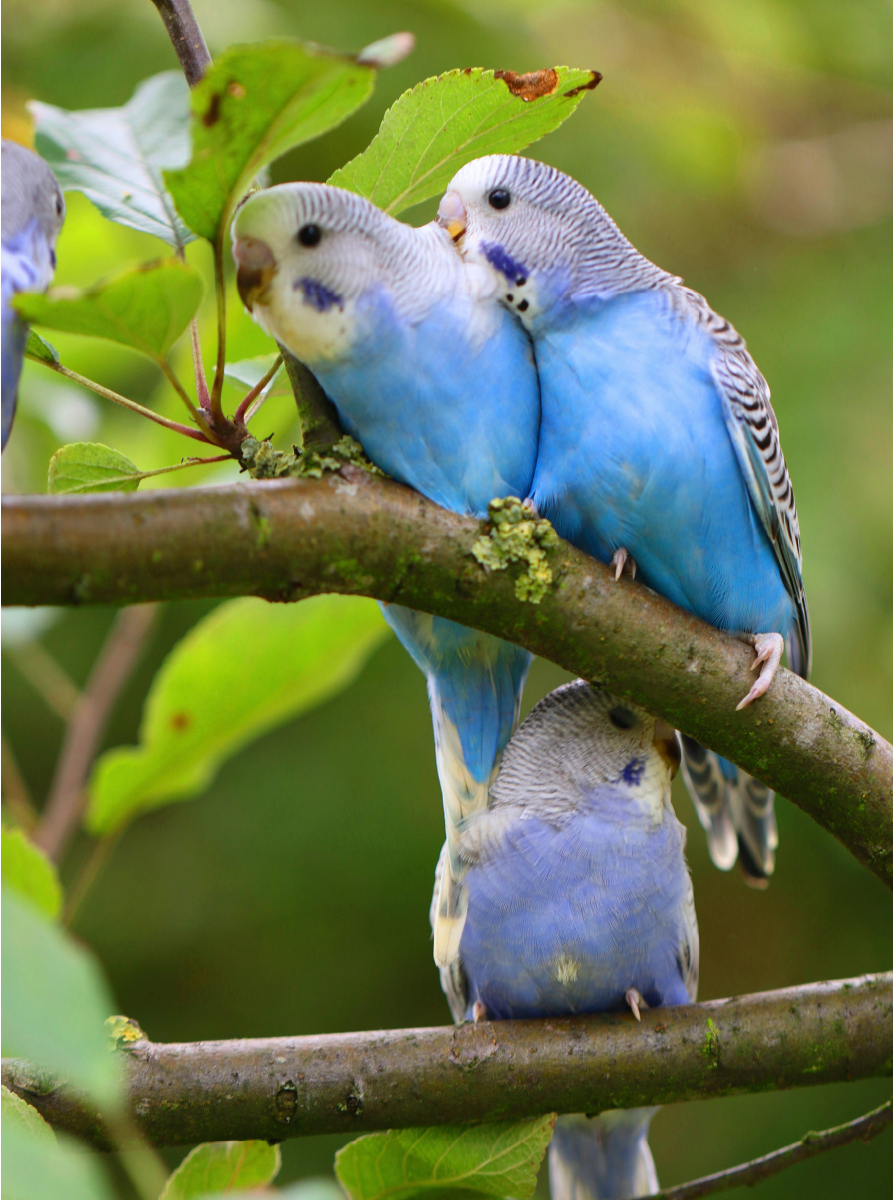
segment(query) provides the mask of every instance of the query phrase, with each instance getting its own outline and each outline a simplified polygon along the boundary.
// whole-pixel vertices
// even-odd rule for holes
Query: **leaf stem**
[[[211,439],[199,430],[192,429],[185,425],[165,418],[149,409],[58,363],[51,363],[43,359],[33,358],[32,360],[52,370],[66,378],[121,406],[129,409],[164,427],[205,443],[214,444]]]
[[[37,811],[34,807],[29,789],[20,768],[11,746],[5,736],[0,735],[0,748],[2,748],[2,789],[3,801],[16,823],[29,834],[35,826],[39,818]]]
[[[210,396],[207,384],[201,349],[197,319],[193,317],[190,323],[190,330],[191,346],[197,395],[199,400],[200,407],[205,410],[210,409]]]
[[[246,414],[253,401],[259,397],[264,389],[272,380],[284,362],[281,354],[276,357],[270,368],[246,395],[240,403],[236,410],[233,418],[235,422],[242,422],[246,424],[256,413],[260,407],[260,403],[253,408],[250,413]],[[261,404],[265,398],[265,397],[261,397]]]
[[[797,1142],[754,1160],[708,1176],[654,1193],[652,1200],[692,1200],[734,1187],[751,1186],[786,1168],[828,1150],[859,1140],[866,1142],[882,1132],[893,1123],[893,1101],[888,1101],[878,1108],[848,1123],[818,1133],[810,1132]]]
[[[54,862],[61,858],[86,805],[85,783],[115,702],[134,668],[154,622],[158,608],[156,603],[123,608],[115,618],[75,709],[67,725],[49,794],[34,837],[35,841]]]
[[[175,373],[165,358],[158,358],[157,362],[168,381],[183,401],[199,428],[206,434],[208,439],[217,442],[209,426],[206,418],[200,410],[195,407]]]
[[[215,421],[224,422],[221,402],[225,365],[226,335],[226,302],[224,264],[223,259],[225,235],[225,230],[219,229],[213,243],[215,285],[217,304],[217,336],[218,340],[216,365],[210,400],[211,413]]]
[[[125,827],[121,828],[95,841],[79,870],[69,890],[62,916],[62,924],[67,928],[71,927],[87,894],[95,882],[119,841]]]
[[[5,652],[12,661],[18,671],[38,694],[47,706],[57,714],[63,722],[69,720],[80,698],[80,691],[68,674],[38,639],[21,646],[13,645],[5,648]]]
[[[114,476],[103,480],[104,485],[128,482],[136,479],[137,481],[183,469],[189,466],[211,464],[226,461],[232,461],[233,456],[228,453],[222,455],[204,458],[200,457],[193,457],[185,458],[179,463],[148,471]],[[73,487],[65,489],[64,494],[69,495],[96,490],[94,483],[87,483]]]

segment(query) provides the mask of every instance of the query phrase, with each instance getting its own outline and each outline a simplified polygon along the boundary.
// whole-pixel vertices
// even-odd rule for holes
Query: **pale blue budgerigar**
[[[638,1019],[641,1007],[688,1004],[697,998],[699,944],[692,886],[685,859],[685,830],[673,812],[669,790],[681,756],[673,728],[597,687],[578,680],[556,690],[535,706],[509,742],[488,808],[475,814],[462,831],[457,848],[467,863],[468,908],[457,959],[439,972],[455,1021],[563,1016],[630,1008]],[[647,1137],[654,1108],[607,1112],[593,1121],[582,1116],[559,1117],[548,1156],[552,1200],[620,1200],[658,1190]],[[437,870],[443,872],[446,846]]]
[[[738,708],[757,700],[770,686],[786,643],[792,668],[805,678],[811,659],[809,621],[802,579],[799,528],[793,493],[766,384],[737,332],[696,293],[640,255],[590,193],[573,179],[539,162],[514,156],[493,156],[474,161],[457,172],[441,204],[440,219],[458,240],[466,259],[489,267],[502,286],[505,305],[517,313],[533,340],[541,388],[542,424],[532,501],[564,537],[621,572],[625,564],[653,589],[717,627],[739,635],[755,647],[758,678]],[[773,870],[777,836],[771,791],[727,762],[684,739],[685,776],[717,865],[728,870],[738,856],[746,877],[758,884]]]
[[[17,143],[2,139],[2,315],[2,447],[6,445],[13,423],[28,328],[10,304],[16,292],[45,290],[50,284],[55,270],[55,243],[65,217],[65,206],[61,190],[53,172],[39,156]]]
[[[239,294],[260,325],[312,370],[336,408],[342,425],[382,470],[452,511],[486,517],[489,500],[509,495],[527,497],[532,484],[540,416],[539,394],[529,337],[504,308],[490,272],[463,263],[446,232],[434,223],[419,230],[398,222],[361,197],[325,184],[298,183],[275,186],[250,198],[235,216],[233,232]],[[383,607],[387,621],[427,677],[449,844],[471,813],[484,806],[504,748],[516,724],[530,656],[525,650],[438,617],[393,604]],[[454,856],[444,881],[434,948],[437,961],[444,964],[454,954],[464,912],[463,863]]]

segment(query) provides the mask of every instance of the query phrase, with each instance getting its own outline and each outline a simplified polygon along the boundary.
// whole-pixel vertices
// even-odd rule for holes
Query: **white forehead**
[[[548,211],[561,211],[566,204],[581,195],[589,196],[585,189],[571,177],[543,163],[525,157],[508,155],[493,155],[474,160],[459,170],[450,183],[448,190],[458,192],[468,204],[482,201],[494,188],[505,188],[515,197]]]
[[[303,225],[318,224],[325,232],[356,233],[373,239],[384,238],[400,229],[400,225],[367,200],[350,192],[324,184],[306,183],[287,183],[268,188],[251,197],[238,211],[233,223],[233,237],[255,237],[264,240],[275,250],[276,246],[292,240]]]

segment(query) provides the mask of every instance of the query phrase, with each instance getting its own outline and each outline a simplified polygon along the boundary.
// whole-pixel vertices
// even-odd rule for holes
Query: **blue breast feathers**
[[[672,314],[663,295],[649,291],[574,306],[536,340],[543,401],[543,420],[533,499],[562,535],[605,562],[622,546],[635,558],[640,578],[650,587],[718,627],[735,631],[790,630],[795,615],[770,543],[754,511],[725,424],[720,397],[711,374],[713,343],[692,321]]]

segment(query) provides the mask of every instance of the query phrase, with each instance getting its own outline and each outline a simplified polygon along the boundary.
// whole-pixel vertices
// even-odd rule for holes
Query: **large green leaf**
[[[54,454],[49,462],[47,491],[52,494],[121,491],[136,491],[142,476],[138,467],[128,458],[119,452],[101,444],[87,443],[72,443],[63,447]]]
[[[20,293],[12,302],[25,321],[66,332],[103,338],[129,346],[158,361],[164,357],[182,333],[197,309],[203,294],[203,280],[196,269],[175,258],[153,261],[123,272],[88,289],[56,288],[46,293]]]
[[[537,1174],[554,1127],[555,1114],[527,1120],[476,1126],[451,1126],[398,1130],[361,1137],[336,1153],[335,1173],[351,1200],[402,1200],[415,1194],[460,1190],[500,1197],[510,1196],[520,1200],[533,1195]]]
[[[155,236],[179,249],[194,238],[179,216],[161,175],[162,168],[182,168],[190,158],[189,90],[181,71],[170,71],[140,82],[129,102],[119,108],[70,111],[36,101],[28,105],[35,119],[35,146],[52,167],[63,189],[81,191],[112,221]]]
[[[0,835],[2,842],[2,879],[11,888],[29,900],[50,918],[55,919],[60,913],[62,901],[62,890],[55,866],[25,834],[21,829],[8,829],[4,826]]]
[[[98,1154],[85,1151],[83,1144],[71,1139],[55,1139],[51,1132],[49,1139],[37,1139],[34,1133],[21,1122],[8,1120],[5,1101],[3,1111],[3,1200],[114,1200],[115,1194]]]
[[[559,67],[523,76],[483,69],[457,70],[424,81],[402,95],[386,113],[378,134],[364,151],[332,175],[328,183],[359,193],[392,215],[443,192],[455,172],[471,159],[495,153],[516,153],[554,129],[573,113],[586,91],[595,86],[601,77],[591,70]]]
[[[228,1194],[266,1185],[274,1179],[281,1166],[281,1154],[278,1146],[262,1140],[204,1143],[195,1147],[168,1178],[159,1200],[190,1200],[216,1193]]]
[[[2,1128],[4,1140],[11,1128],[18,1128],[38,1146],[55,1143],[55,1135],[52,1128],[35,1108],[28,1104],[4,1085],[0,1085],[0,1110],[2,1110]]]
[[[101,756],[92,773],[87,823],[93,833],[106,833],[121,826],[140,810],[191,797],[207,786],[222,761],[264,732],[328,698],[350,682],[387,631],[374,602],[356,598],[319,596],[294,605],[272,605],[250,597],[223,604],[202,621],[176,646],[155,677],[145,705],[138,746],[114,748]]]
[[[2,885],[3,1054],[24,1058],[81,1088],[103,1107],[116,1103],[121,1083],[102,1023],[114,1008],[100,971],[93,957],[9,886]]]
[[[235,207],[260,170],[292,148],[336,126],[368,98],[373,86],[374,70],[351,59],[296,42],[283,40],[229,48],[192,91],[192,160],[185,169],[165,172],[165,179],[183,219],[194,232],[210,240],[226,231]]]

